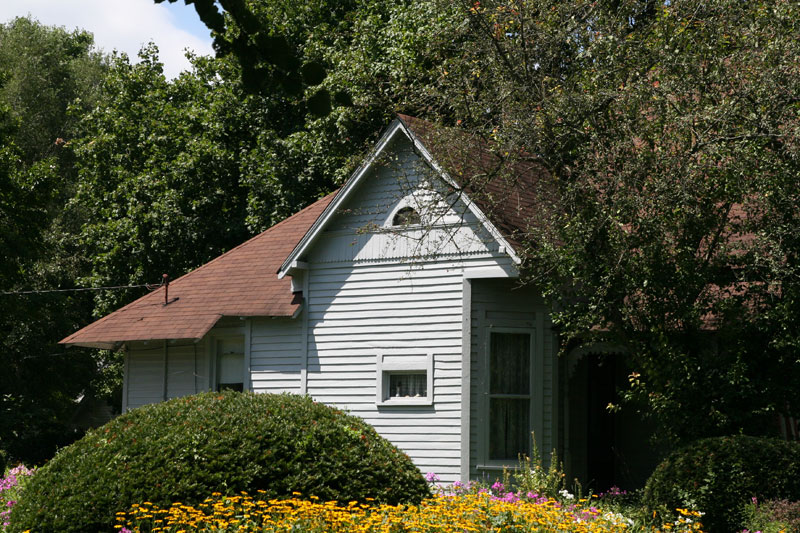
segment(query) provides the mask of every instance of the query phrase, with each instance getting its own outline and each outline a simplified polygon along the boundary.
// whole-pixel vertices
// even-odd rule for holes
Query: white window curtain
[[[531,358],[531,335],[527,333],[490,332],[489,352],[489,460],[517,460],[520,454],[530,455],[530,444]]]
[[[389,378],[389,398],[423,397],[427,397],[427,376],[425,373],[403,374],[390,374]]]

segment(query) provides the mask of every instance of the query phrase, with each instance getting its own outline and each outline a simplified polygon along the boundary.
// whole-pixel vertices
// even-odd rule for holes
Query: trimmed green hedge
[[[226,392],[198,394],[140,408],[121,416],[64,449],[33,476],[21,500],[12,510],[11,531],[112,531],[116,512],[127,510],[131,504],[148,501],[165,506],[173,502],[197,503],[217,491],[225,493],[266,491],[265,497],[288,497],[295,491],[324,500],[363,501],[368,497],[384,503],[417,502],[430,494],[427,483],[408,457],[376,433],[373,428],[360,419],[300,396]]]
[[[643,502],[652,510],[662,510],[668,512],[680,507],[693,507],[706,513],[702,520],[705,530],[715,532],[741,531],[745,505],[755,496],[760,500],[779,499],[800,500],[800,444],[775,439],[740,435],[703,439],[673,453],[658,466],[646,484]]]

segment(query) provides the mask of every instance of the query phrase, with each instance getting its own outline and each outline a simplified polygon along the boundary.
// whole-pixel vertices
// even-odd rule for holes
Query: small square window
[[[377,404],[381,406],[402,405],[433,405],[433,355],[427,352],[400,350],[388,350],[379,354],[377,360],[377,369],[376,398]]]
[[[414,398],[427,397],[427,377],[426,372],[410,373],[397,373],[389,372],[389,383],[388,398]]]

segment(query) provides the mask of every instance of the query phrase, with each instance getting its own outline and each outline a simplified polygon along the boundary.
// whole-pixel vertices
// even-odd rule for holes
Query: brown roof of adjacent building
[[[537,157],[519,151],[504,153],[490,142],[476,134],[457,128],[446,128],[421,119],[401,114],[397,116],[423,144],[437,162],[481,210],[514,249],[518,249],[530,229],[542,227],[558,204],[558,196],[555,182],[550,173]]]
[[[275,273],[283,261],[334,197],[334,192],[265,231],[204,265],[169,283],[168,295],[170,303],[165,305],[164,286],[93,323],[60,341],[63,344],[103,348],[113,348],[124,342],[163,339],[200,339],[224,316],[241,316],[293,317],[302,303],[301,294],[292,294],[290,278],[278,279]]]

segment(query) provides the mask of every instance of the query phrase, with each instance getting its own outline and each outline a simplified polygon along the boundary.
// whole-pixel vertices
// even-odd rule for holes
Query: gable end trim
[[[320,215],[281,265],[277,272],[279,280],[285,277],[316,240],[329,221],[333,217],[339,206],[345,202],[370,169],[373,163],[394,137],[401,130],[411,142],[414,148],[441,178],[458,191],[459,198],[498,243],[501,251],[507,254],[517,266],[522,263],[514,248],[487,216],[468,196],[437,162],[421,141],[399,116],[392,122],[360,167],[353,173],[348,181]]]

